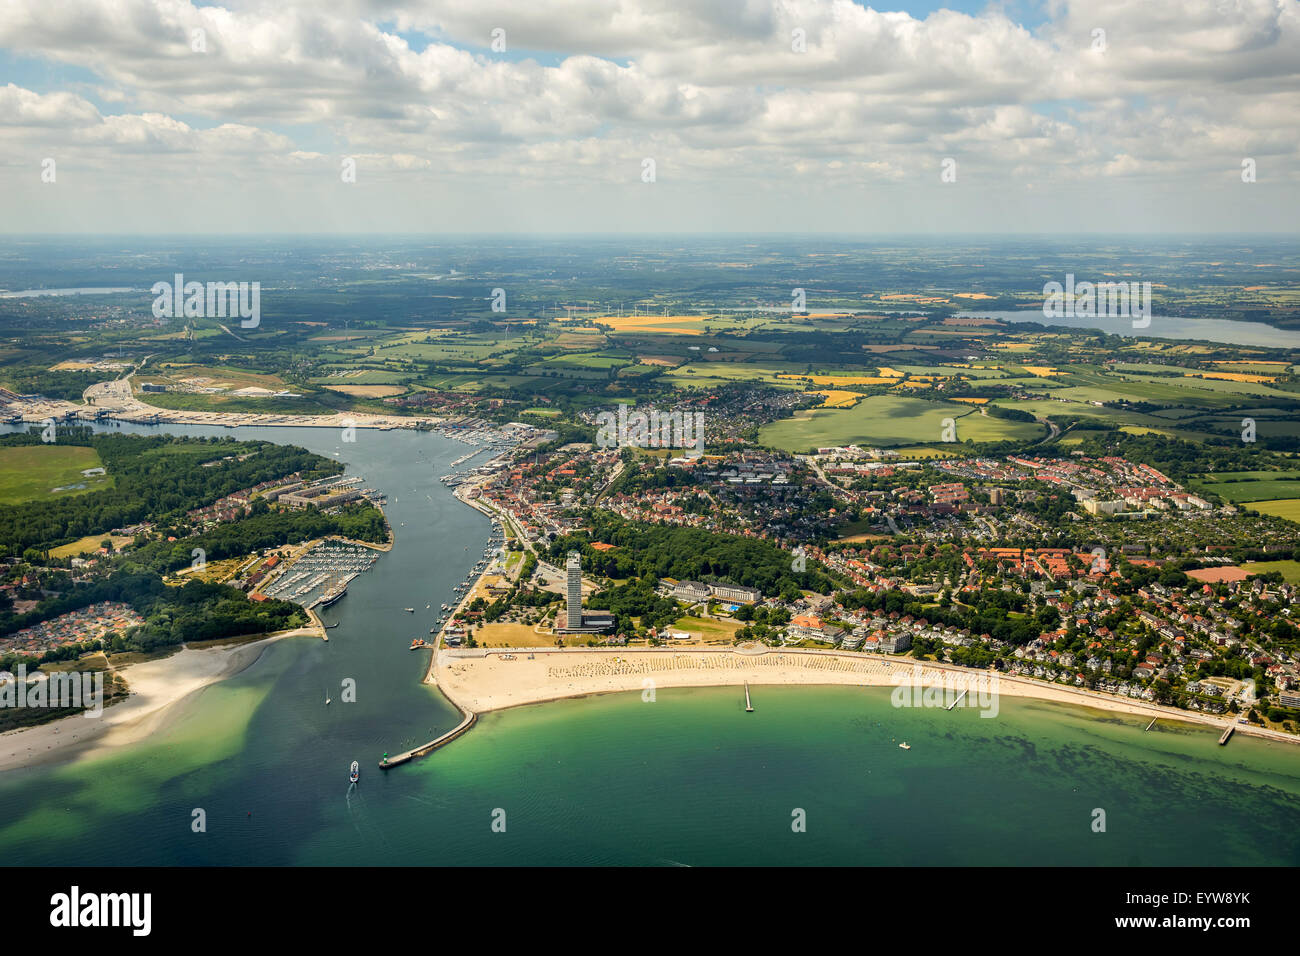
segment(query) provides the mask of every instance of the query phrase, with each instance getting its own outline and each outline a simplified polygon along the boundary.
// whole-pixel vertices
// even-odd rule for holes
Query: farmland
[[[1252,502],[1250,507],[1262,513],[1276,516],[1300,524],[1300,498]]]
[[[1045,434],[1042,425],[1009,421],[985,416],[967,406],[896,395],[871,396],[850,409],[811,409],[797,413],[795,417],[768,425],[760,433],[760,442],[782,450],[803,452],[815,447],[857,444],[895,446],[923,440],[942,442],[946,419],[953,419],[957,441],[994,441],[1008,438],[1039,439]]]

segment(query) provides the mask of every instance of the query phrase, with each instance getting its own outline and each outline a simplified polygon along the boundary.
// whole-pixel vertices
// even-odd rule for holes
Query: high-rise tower
[[[582,624],[581,560],[580,553],[576,551],[569,551],[566,564],[567,580],[567,628],[580,628]]]

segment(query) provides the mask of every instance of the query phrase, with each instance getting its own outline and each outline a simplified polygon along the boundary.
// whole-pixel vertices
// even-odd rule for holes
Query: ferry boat
[[[350,782],[354,784],[359,780],[359,763],[354,760],[351,765],[349,776]]]

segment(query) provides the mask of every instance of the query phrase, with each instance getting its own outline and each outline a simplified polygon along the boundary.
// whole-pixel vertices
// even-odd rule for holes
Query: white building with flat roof
[[[572,628],[581,628],[583,624],[582,617],[581,566],[580,553],[576,551],[570,551],[566,562],[567,584],[566,592],[567,598],[567,627]]]

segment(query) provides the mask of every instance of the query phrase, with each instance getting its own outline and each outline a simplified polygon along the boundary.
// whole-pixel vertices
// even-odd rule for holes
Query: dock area
[[[752,706],[748,682],[745,682],[744,686],[745,694],[746,712],[754,712],[754,707]]]
[[[1218,742],[1220,746],[1226,745],[1233,734],[1236,725],[1229,724],[1223,733]]]

